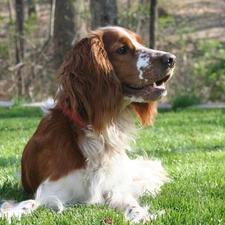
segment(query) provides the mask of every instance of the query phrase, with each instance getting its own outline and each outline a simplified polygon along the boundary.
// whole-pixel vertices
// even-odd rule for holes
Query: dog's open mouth
[[[133,91],[141,91],[149,87],[158,88],[165,88],[164,84],[170,79],[170,75],[168,75],[163,78],[163,79],[156,81],[149,85],[137,87],[124,83],[123,82],[123,87],[127,89],[129,89]]]
[[[155,101],[161,98],[167,94],[166,88],[165,87],[165,83],[170,79],[171,75],[166,75],[166,76],[159,80],[157,80],[150,84],[143,86],[135,86],[125,83],[122,84],[124,94],[126,97],[127,98],[138,98],[138,100],[139,102],[142,97],[143,99],[143,101]]]

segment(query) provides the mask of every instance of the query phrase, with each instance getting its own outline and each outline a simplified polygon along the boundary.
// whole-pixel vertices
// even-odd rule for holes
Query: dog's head
[[[88,36],[76,44],[66,59],[60,70],[61,88],[57,95],[57,100],[66,107],[69,108],[83,120],[92,125],[94,129],[100,131],[105,128],[120,111],[124,104],[132,104],[137,114],[141,120],[142,124],[151,124],[156,108],[154,102],[160,99],[167,94],[165,83],[171,78],[175,64],[175,56],[169,53],[150,49],[143,46],[141,38],[134,33],[126,29],[119,27],[104,27],[93,32]]]
[[[118,27],[110,28],[106,27],[100,31],[104,45],[110,61],[114,69],[116,75],[120,82],[122,86],[124,98],[129,100],[132,102],[147,102],[156,101],[160,99],[165,96],[167,92],[164,84],[169,80],[172,75],[174,69],[176,57],[172,54],[160,51],[149,49],[143,46],[141,38],[134,33],[126,29]]]

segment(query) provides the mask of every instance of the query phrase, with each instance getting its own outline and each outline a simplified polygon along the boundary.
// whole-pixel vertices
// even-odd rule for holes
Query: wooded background
[[[163,100],[171,102],[178,101],[195,103],[209,101],[225,101],[225,0],[187,0],[183,1],[173,0],[97,0],[0,0],[1,19],[0,28],[0,100],[22,99],[24,101],[38,101],[54,95],[57,88],[55,80],[58,69],[62,62],[65,55],[77,41],[99,26],[110,25],[119,25],[137,32],[143,39],[146,46],[170,52],[177,56],[177,63],[174,77],[169,83],[169,96]]]

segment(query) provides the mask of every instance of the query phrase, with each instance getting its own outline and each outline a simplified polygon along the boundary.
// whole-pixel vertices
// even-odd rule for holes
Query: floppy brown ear
[[[95,132],[99,133],[106,128],[107,125],[112,122],[112,120],[118,112],[119,109],[122,102],[122,94],[121,85],[115,74],[112,66],[108,58],[107,53],[104,48],[104,44],[100,35],[93,33],[76,44],[66,59],[60,70],[59,76],[61,87],[57,95],[58,101],[66,107],[72,110],[73,113],[80,117],[80,119],[89,124],[92,125]]]
[[[134,110],[138,117],[141,124],[144,125],[153,125],[153,122],[157,114],[157,106],[156,102],[151,102],[149,103],[132,103]]]

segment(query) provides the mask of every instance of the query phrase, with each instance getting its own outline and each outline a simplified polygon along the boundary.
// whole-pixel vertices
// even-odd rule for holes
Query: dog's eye
[[[117,53],[123,55],[121,54],[126,54],[128,50],[126,47],[127,46],[123,46],[117,50]]]

